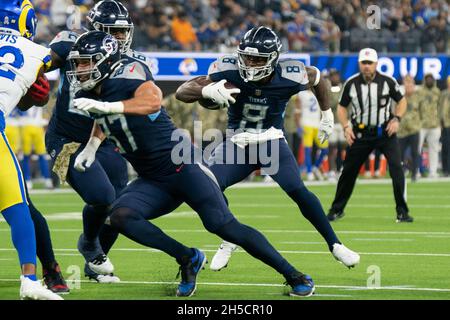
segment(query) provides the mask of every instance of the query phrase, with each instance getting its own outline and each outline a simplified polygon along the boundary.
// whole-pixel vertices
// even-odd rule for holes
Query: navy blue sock
[[[86,240],[90,241],[94,241],[99,235],[100,231],[103,226],[106,219],[109,213],[108,206],[102,205],[86,205],[83,209],[83,232]]]
[[[118,237],[119,234],[117,230],[113,228],[109,225],[108,224],[104,224],[101,229],[99,236],[99,238],[100,244],[105,254],[109,254],[108,253]]]
[[[30,165],[30,157],[29,155],[25,155],[23,156],[22,165],[22,172],[25,180],[27,181],[31,180]]]
[[[36,243],[37,255],[44,269],[51,268],[52,264],[55,262],[55,258],[53,250],[52,245],[50,234],[47,222],[43,216],[34,206],[27,193],[27,198],[29,205],[30,214],[34,224],[36,237]]]
[[[14,245],[18,253],[21,266],[25,264],[32,264],[36,265],[36,243],[34,226],[30,214],[28,206],[24,203],[20,203],[12,206],[2,211],[2,213],[5,219],[10,226],[12,239]]]
[[[129,208],[118,208],[113,211],[110,217],[111,221],[111,226],[130,239],[142,245],[160,250],[175,258],[178,261],[183,261],[187,255],[187,257],[192,257],[193,253],[191,249],[185,246],[167,235],[159,228],[143,218],[141,214]]]
[[[304,150],[304,160],[306,168],[306,172],[309,173],[313,172],[312,171],[312,147],[305,147]]]
[[[251,255],[270,266],[283,275],[288,276],[298,271],[285,259],[281,255],[260,232],[248,226],[241,224],[235,219],[231,221],[214,232],[223,239],[238,245]]]
[[[288,195],[296,202],[300,209],[304,217],[313,224],[313,225],[326,241],[331,252],[334,243],[340,243],[326,216],[324,211],[318,198],[305,187],[303,186],[291,192],[288,192]]]
[[[40,169],[42,176],[46,179],[50,178],[50,175],[48,163],[45,157],[45,155],[39,155],[39,163]]]

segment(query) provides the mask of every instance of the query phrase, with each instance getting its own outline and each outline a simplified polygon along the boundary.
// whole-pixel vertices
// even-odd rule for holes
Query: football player
[[[52,61],[48,49],[32,42],[37,21],[33,6],[29,0],[5,0],[0,3],[0,53],[2,57],[9,56],[9,60],[2,60],[0,67],[0,163],[0,210],[11,228],[12,240],[18,254],[22,272],[20,292],[20,299],[62,300],[62,298],[40,284],[36,276],[36,238],[34,226],[27,203],[26,189],[21,171],[18,162],[9,145],[4,132],[5,126],[5,117],[18,105],[22,106],[25,111],[31,104],[44,105],[48,99],[48,95],[38,101],[35,97],[33,91],[35,86],[47,81],[41,76]],[[28,92],[30,88],[31,100],[28,100]]]
[[[180,266],[181,280],[177,290],[177,296],[190,296],[195,293],[197,275],[207,261],[203,252],[195,248],[187,247],[167,235],[148,220],[161,216],[161,212],[154,212],[153,207],[167,207],[179,202],[185,202],[197,212],[207,230],[231,242],[238,244],[250,254],[272,267],[284,276],[287,282],[292,287],[291,296],[310,296],[314,291],[314,284],[311,277],[298,271],[279,254],[261,233],[238,222],[229,210],[222,193],[212,173],[201,163],[193,163],[192,158],[194,151],[192,144],[188,142],[187,148],[180,148],[181,157],[189,159],[181,162],[173,161],[172,155],[181,142],[171,139],[176,129],[162,105],[162,92],[155,84],[147,67],[138,61],[121,63],[116,40],[111,36],[102,32],[92,31],[79,37],[68,58],[74,68],[68,74],[72,84],[82,88],[74,102],[76,108],[89,112],[96,117],[96,125],[92,131],[91,138],[84,149],[75,159],[75,167],[81,171],[88,170],[90,164],[94,161],[98,147],[106,135],[116,143],[122,154],[131,164],[138,174],[138,178],[129,184],[113,204],[110,217],[111,225],[129,238],[143,245],[161,250],[176,259]]]
[[[86,204],[83,209],[83,234],[79,237],[78,247],[86,261],[84,272],[89,278],[101,283],[116,282],[121,280],[113,274],[113,266],[106,255],[119,234],[108,225],[104,223],[107,218],[109,207],[115,199],[117,194],[126,186],[128,180],[126,163],[117,151],[115,145],[109,140],[105,140],[99,148],[95,162],[82,174],[73,168],[73,164],[77,155],[81,152],[89,139],[89,133],[93,125],[93,120],[88,113],[75,108],[73,104],[74,89],[70,85],[65,72],[70,69],[67,58],[71,49],[79,34],[72,31],[61,31],[50,44],[53,62],[52,69],[59,68],[61,81],[54,111],[49,124],[46,136],[46,148],[53,161],[53,171],[56,171],[62,180],[66,180],[81,197]],[[87,14],[88,28],[92,30],[100,30],[112,34],[119,42],[122,59],[142,61],[147,66],[146,57],[130,49],[134,27],[127,10],[120,2],[111,0],[104,0],[97,3]]]
[[[334,257],[349,268],[359,263],[359,255],[347,248],[340,242],[329,223],[317,197],[307,189],[301,180],[296,161],[286,142],[282,131],[284,110],[290,97],[303,90],[310,89],[315,92],[321,111],[321,117],[318,136],[322,144],[333,131],[333,114],[330,109],[326,83],[321,80],[319,70],[314,67],[307,67],[301,62],[292,59],[280,60],[281,41],[273,31],[266,27],[255,27],[247,32],[241,40],[236,55],[228,55],[221,57],[209,67],[208,76],[194,78],[178,88],[176,96],[179,100],[186,102],[200,101],[209,108],[228,107],[228,128],[242,132],[229,137],[215,149],[212,157],[209,161],[210,169],[214,174],[222,190],[244,179],[256,169],[279,168],[270,175],[298,206],[301,212],[314,226],[325,239]],[[210,269],[219,270],[226,266],[230,257],[236,246],[224,241],[212,261]],[[271,148],[275,148],[269,164],[265,163],[257,150],[266,150],[270,153]],[[235,159],[245,159],[245,164],[227,163],[230,156]],[[238,88],[225,88],[226,81]],[[257,159],[256,163],[251,161],[252,158]]]

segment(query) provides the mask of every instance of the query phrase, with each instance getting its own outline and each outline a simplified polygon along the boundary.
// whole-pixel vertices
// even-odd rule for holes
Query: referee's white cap
[[[378,56],[376,50],[375,50],[371,48],[365,48],[361,50],[360,50],[359,54],[358,59],[359,62],[366,61],[377,62],[378,60]]]

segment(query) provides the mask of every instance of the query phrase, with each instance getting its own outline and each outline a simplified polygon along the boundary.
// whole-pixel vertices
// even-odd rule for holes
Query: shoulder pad
[[[152,64],[150,59],[142,53],[131,49],[124,53],[124,54],[127,58],[133,60],[138,61],[144,65],[150,70],[152,70]]]
[[[60,31],[49,44],[50,46],[56,43],[63,42],[67,42],[74,43],[77,39],[79,35],[77,33],[70,31]]]
[[[305,65],[301,62],[297,60],[292,59],[280,60],[279,64],[281,68],[281,76],[286,79],[296,82],[303,85],[307,85],[309,82],[307,73]]]
[[[116,70],[114,72],[111,77],[111,79],[119,79],[136,80],[140,80],[145,81],[150,80],[152,79],[148,79],[147,75],[148,71],[146,72],[144,65],[139,62],[135,61],[134,62],[126,63],[120,67]]]
[[[228,56],[223,56],[219,58],[209,66],[208,75],[227,71],[234,71],[238,70],[238,57],[234,55],[226,55]]]

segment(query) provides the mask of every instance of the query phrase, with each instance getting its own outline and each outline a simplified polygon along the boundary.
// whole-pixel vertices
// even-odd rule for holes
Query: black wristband
[[[398,122],[401,122],[401,117],[396,115],[392,118],[394,118],[398,120]]]

